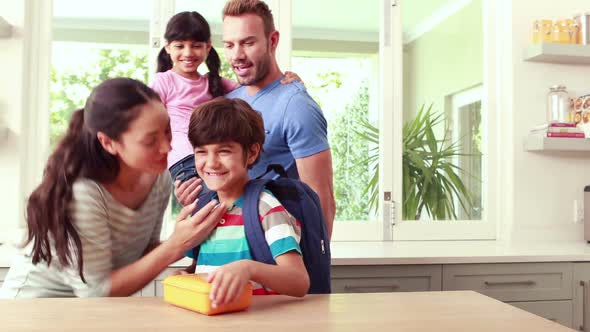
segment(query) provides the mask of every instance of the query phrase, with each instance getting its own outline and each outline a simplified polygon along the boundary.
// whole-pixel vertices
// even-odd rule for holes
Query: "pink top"
[[[195,107],[213,98],[209,92],[208,75],[203,75],[199,78],[195,80],[186,78],[170,70],[169,71],[156,73],[155,77],[150,87],[158,93],[168,111],[170,118],[172,134],[172,149],[168,156],[168,167],[170,167],[183,158],[189,155],[193,154],[193,149],[188,139],[188,126],[191,114]],[[237,82],[222,77],[222,85],[225,94],[233,90],[239,86]]]

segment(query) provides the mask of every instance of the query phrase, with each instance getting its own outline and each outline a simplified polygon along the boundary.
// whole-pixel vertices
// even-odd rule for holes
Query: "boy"
[[[196,170],[207,186],[217,193],[217,201],[226,203],[228,208],[218,225],[201,245],[196,264],[195,273],[209,273],[208,281],[212,284],[211,299],[214,306],[230,303],[238,297],[246,283],[254,281],[254,294],[281,294],[301,297],[306,294],[310,286],[309,277],[302,258],[299,243],[301,233],[296,221],[272,194],[265,192],[261,194],[259,202],[260,219],[269,246],[277,266],[253,261],[245,234],[242,213],[242,196],[246,185],[249,180],[248,169],[258,160],[265,137],[265,131],[261,115],[242,100],[219,97],[198,107],[191,116],[188,131],[188,137],[194,149]]]

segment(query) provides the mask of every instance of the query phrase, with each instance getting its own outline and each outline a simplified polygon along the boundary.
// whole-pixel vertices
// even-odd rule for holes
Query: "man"
[[[309,95],[302,84],[295,82],[288,84],[279,84],[283,74],[279,67],[275,56],[279,38],[279,32],[275,30],[272,15],[267,5],[260,0],[232,0],[225,4],[223,12],[223,39],[225,55],[239,82],[242,86],[225,97],[243,99],[263,115],[266,137],[260,161],[249,172],[251,178],[255,178],[264,173],[269,164],[281,164],[290,177],[299,179],[309,185],[319,196],[330,236],[332,232],[335,210],[331,154],[327,136],[327,123],[319,106]]]

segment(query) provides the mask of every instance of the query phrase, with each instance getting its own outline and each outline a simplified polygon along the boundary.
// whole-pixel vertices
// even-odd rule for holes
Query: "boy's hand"
[[[186,206],[194,202],[198,195],[202,190],[202,179],[194,177],[186,181],[182,182],[180,180],[176,180],[174,184],[174,193],[177,199],[182,206]]]
[[[236,300],[242,292],[244,287],[250,280],[252,275],[250,261],[248,260],[239,260],[223,266],[219,268],[209,275],[208,282],[212,284],[210,295],[210,299],[212,302],[212,306],[215,307],[231,303]]]

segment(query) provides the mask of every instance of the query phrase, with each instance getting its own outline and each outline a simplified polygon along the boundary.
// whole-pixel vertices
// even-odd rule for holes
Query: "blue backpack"
[[[245,187],[243,201],[243,218],[246,237],[254,260],[260,262],[268,264],[276,264],[264,235],[264,231],[260,222],[258,209],[260,193],[264,190],[269,190],[280,202],[292,216],[301,223],[301,235],[300,244],[302,255],[310,280],[309,294],[326,294],[331,293],[330,276],[331,257],[330,250],[330,244],[325,221],[318,196],[309,186],[300,181],[288,178],[281,165],[270,165],[268,173],[271,169],[280,175],[278,179],[260,179],[250,180]],[[215,193],[211,192],[201,197],[194,212],[198,210],[211,200]],[[197,259],[199,247],[195,247],[188,256]]]

